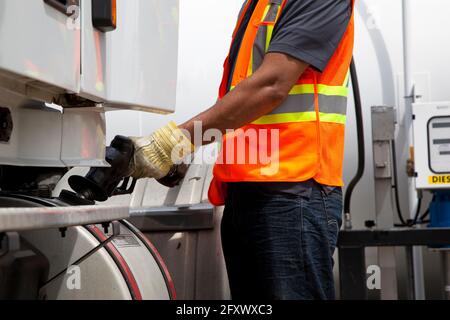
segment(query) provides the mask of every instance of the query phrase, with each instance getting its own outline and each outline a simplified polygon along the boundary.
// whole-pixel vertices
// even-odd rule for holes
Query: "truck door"
[[[92,17],[95,13],[92,0],[81,0],[82,28],[82,58],[81,95],[90,100],[102,102],[108,107],[123,109],[131,109],[162,113],[173,112],[175,108],[177,79],[178,50],[179,0],[96,0],[96,6],[103,2],[106,9],[115,11],[116,27],[105,32],[94,25]]]
[[[0,5],[0,77],[3,83],[10,79],[29,85],[38,87],[43,86],[62,89],[71,92],[78,92],[80,83],[80,31],[77,27],[77,22],[79,18],[78,0],[1,0]]]

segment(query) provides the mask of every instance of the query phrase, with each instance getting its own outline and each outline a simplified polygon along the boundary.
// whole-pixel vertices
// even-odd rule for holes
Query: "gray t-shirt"
[[[347,28],[352,12],[351,0],[288,0],[284,9],[274,29],[272,40],[269,47],[268,52],[281,52],[303,61],[320,71],[324,70],[340,42]]]
[[[272,40],[269,47],[268,52],[285,53],[308,64],[319,71],[323,71],[332,57],[346,30],[352,13],[351,0],[287,0],[286,5],[274,29]],[[307,197],[311,194],[313,180],[297,183],[286,182],[246,183],[247,186],[265,190],[271,193],[293,194]],[[230,54],[230,59],[234,58],[241,39],[235,39],[239,41]],[[335,188],[323,186],[326,192],[331,192]],[[243,35],[246,26],[242,26],[239,35]],[[256,2],[258,0],[248,0]],[[235,61],[230,61],[233,65]],[[247,15],[252,14],[248,11]]]

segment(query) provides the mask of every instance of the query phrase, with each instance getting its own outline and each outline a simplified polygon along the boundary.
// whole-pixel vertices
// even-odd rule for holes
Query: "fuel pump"
[[[414,144],[414,174],[416,182],[416,189],[423,191],[429,191],[434,195],[428,211],[430,218],[429,228],[433,229],[438,228],[450,228],[450,102],[432,102],[434,103],[414,104],[413,108]],[[450,246],[446,245],[437,245],[433,249],[441,251],[442,266],[444,273],[444,292],[447,299],[450,299],[450,272],[448,271],[450,267]]]

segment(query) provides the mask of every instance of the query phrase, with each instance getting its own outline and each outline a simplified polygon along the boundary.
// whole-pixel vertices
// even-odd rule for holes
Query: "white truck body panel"
[[[73,93],[98,103],[102,103],[113,108],[130,109],[163,113],[175,111],[177,82],[179,15],[179,0],[117,0],[117,29],[104,33],[95,29],[92,22],[92,8],[90,0],[80,0],[74,16],[70,17],[48,5],[42,0],[2,0],[0,4],[0,73],[4,73],[13,80],[47,89],[59,93]]]
[[[123,109],[131,109],[166,113],[175,111],[177,79],[178,51],[178,27],[179,5],[178,0],[117,0],[117,29],[111,32],[103,33],[94,29],[91,20],[91,0],[81,0],[82,32],[82,64],[81,95],[96,101],[103,102],[108,106]]]
[[[179,0],[117,0],[117,29],[107,32],[98,31],[93,25],[91,0],[70,0],[66,9],[58,10],[41,0],[1,0],[0,5],[0,107],[8,108],[12,115],[13,125],[11,140],[0,143],[0,164],[22,166],[86,167],[105,166],[105,108],[141,110],[147,112],[168,113],[174,111],[176,102],[178,51]],[[60,113],[50,112],[42,102],[61,104]],[[76,12],[72,17],[63,11]]]
[[[67,27],[68,16],[61,12],[49,6],[42,0],[1,0],[0,5],[0,71],[8,71],[19,77],[25,77],[31,80],[64,89],[69,92],[78,92],[80,83],[80,30]]]
[[[11,114],[14,127],[9,143],[0,143],[0,164],[7,165],[37,167],[70,167],[75,165],[89,167],[98,167],[109,166],[105,159],[105,117],[103,108],[63,109],[59,110],[37,105],[26,107],[11,108]]]

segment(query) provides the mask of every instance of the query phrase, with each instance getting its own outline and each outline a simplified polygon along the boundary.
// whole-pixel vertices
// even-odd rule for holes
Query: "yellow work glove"
[[[156,131],[151,135],[147,137],[135,138],[131,138],[135,147],[135,151],[133,160],[131,164],[131,176],[136,179],[145,178],[150,178],[161,179],[167,176],[173,167],[182,163],[184,159],[194,151],[194,146],[191,142],[177,126],[174,122],[170,122],[168,125]]]

